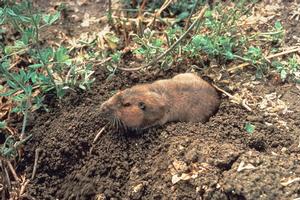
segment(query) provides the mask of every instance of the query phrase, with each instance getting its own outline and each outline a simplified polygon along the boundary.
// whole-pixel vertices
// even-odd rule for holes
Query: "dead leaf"
[[[247,164],[246,166],[244,161],[241,161],[241,162],[238,167],[237,172],[240,172],[244,170],[248,170],[257,169],[251,164]]]
[[[300,182],[300,177],[296,177],[298,178],[288,178],[288,180],[284,182],[281,182],[281,185],[286,186],[290,185],[291,184],[296,182]]]

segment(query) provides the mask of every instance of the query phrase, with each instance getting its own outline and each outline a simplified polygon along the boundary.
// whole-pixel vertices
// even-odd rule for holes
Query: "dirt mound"
[[[20,171],[25,171],[27,175],[31,176],[35,151],[38,147],[41,150],[36,177],[29,185],[27,190],[29,194],[37,199],[109,199],[113,198],[122,199],[259,199],[273,199],[277,197],[283,199],[295,198],[300,195],[299,169],[299,121],[299,111],[285,115],[285,120],[288,121],[289,129],[276,126],[277,120],[262,113],[250,113],[241,107],[224,98],[218,113],[205,124],[197,123],[169,123],[162,127],[153,128],[141,133],[119,133],[107,128],[94,146],[93,141],[95,136],[107,122],[99,116],[97,110],[102,102],[109,97],[111,91],[133,85],[137,82],[136,77],[143,77],[139,82],[154,80],[161,76],[168,77],[173,73],[155,75],[154,73],[141,75],[124,73],[117,75],[112,82],[105,81],[106,74],[100,70],[97,74],[97,81],[94,88],[87,94],[72,94],[63,102],[55,104],[50,113],[40,113],[31,119],[36,122],[30,132],[35,136],[26,147],[24,160],[19,167]],[[286,91],[284,98],[295,100],[293,89],[281,88],[276,91]],[[245,122],[251,122],[256,128],[253,134],[245,132]],[[260,93],[273,92],[274,88],[263,86],[264,92],[259,87],[253,92]],[[298,108],[297,101],[291,101],[291,108]],[[287,182],[294,179],[294,182]]]

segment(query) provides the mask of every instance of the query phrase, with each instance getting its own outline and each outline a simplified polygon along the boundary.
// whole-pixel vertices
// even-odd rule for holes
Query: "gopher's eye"
[[[128,107],[132,105],[128,102],[123,104],[124,107]]]
[[[139,102],[139,104],[138,105],[141,110],[145,110],[146,108],[146,106],[144,102]]]

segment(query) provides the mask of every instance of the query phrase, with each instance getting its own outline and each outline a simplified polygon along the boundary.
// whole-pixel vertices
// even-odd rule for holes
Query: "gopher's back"
[[[164,88],[164,92],[168,101],[169,109],[168,117],[169,117],[168,121],[174,121],[197,122],[205,122],[217,111],[220,104],[220,99],[218,94],[214,87],[204,80],[198,76],[194,74],[190,73],[183,73],[185,74],[180,74],[172,78],[173,79],[159,81],[156,83],[160,88]]]

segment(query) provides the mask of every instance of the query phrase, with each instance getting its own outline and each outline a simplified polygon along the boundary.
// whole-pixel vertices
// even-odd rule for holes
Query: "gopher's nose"
[[[108,114],[111,110],[107,104],[108,103],[103,103],[100,107],[100,112],[104,114]]]

